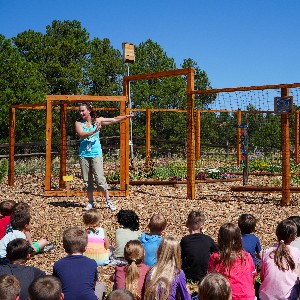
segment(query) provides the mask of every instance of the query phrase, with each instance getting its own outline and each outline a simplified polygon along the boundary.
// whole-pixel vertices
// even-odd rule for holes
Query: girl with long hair
[[[278,242],[275,246],[269,248],[263,252],[261,264],[261,278],[262,282],[260,289],[259,296],[261,300],[266,300],[270,299],[274,300],[278,299],[282,300],[284,299],[295,300],[299,298],[299,274],[300,252],[298,248],[290,246],[290,243],[297,237],[297,225],[291,220],[286,219],[280,222],[276,229],[276,234]]]
[[[171,236],[166,236],[162,241],[157,251],[157,263],[153,266],[148,275],[146,280],[145,287],[146,285],[144,299],[147,300],[160,300],[183,299],[187,300],[191,299],[186,286],[186,278],[184,273],[181,269],[181,257],[180,244],[175,238]]]
[[[124,249],[124,257],[128,264],[124,266],[117,266],[114,274],[112,278],[115,284],[115,289],[122,289],[126,288],[128,290],[134,295],[135,299],[142,299],[144,290],[144,286],[146,275],[150,267],[144,264],[145,251],[140,241],[136,240],[132,240],[127,242]]]
[[[218,240],[219,252],[211,254],[208,264],[208,273],[216,272],[220,273],[227,278],[232,290],[232,299],[255,300],[254,279],[257,273],[251,255],[243,250],[241,231],[240,231],[239,227],[232,223],[225,223],[219,228]]]

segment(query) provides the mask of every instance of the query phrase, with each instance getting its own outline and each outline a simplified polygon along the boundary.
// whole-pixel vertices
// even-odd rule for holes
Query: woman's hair
[[[231,300],[232,298],[232,294],[231,287],[228,281],[224,276],[219,273],[210,273],[205,276],[202,280],[199,285],[198,294],[198,299],[201,300]]]
[[[179,271],[181,267],[181,257],[180,244],[175,238],[171,236],[166,236],[162,241],[157,251],[157,263],[153,267],[150,272],[147,279],[147,283],[145,292],[144,299],[153,299],[168,300],[172,292],[172,282],[174,278]]]
[[[256,218],[251,214],[241,214],[238,220],[238,225],[240,229],[242,234],[249,234],[255,231],[256,223]]]
[[[292,270],[296,269],[295,268],[295,263],[293,259],[290,254],[289,250],[286,244],[289,244],[296,238],[297,234],[297,227],[295,223],[292,221],[287,219],[282,221],[278,224],[278,225],[276,229],[276,234],[279,244],[278,242],[278,247],[270,254],[270,258],[274,256],[274,261],[278,268],[283,271],[291,269]]]
[[[139,218],[136,213],[132,210],[125,210],[121,209],[116,215],[118,223],[124,227],[124,228],[128,228],[133,231],[135,231],[139,230]]]
[[[86,226],[89,227],[93,228],[94,227],[99,226],[101,220],[101,216],[99,212],[95,209],[91,209],[91,210],[86,211],[83,216],[83,221]]]
[[[229,275],[232,268],[235,260],[240,257],[242,261],[244,257],[243,254],[243,249],[241,232],[238,226],[232,223],[226,223],[220,226],[218,236],[218,240],[219,254],[218,263],[222,265],[221,269],[224,274]]]
[[[124,257],[128,264],[125,269],[126,270],[125,283],[125,288],[129,290],[136,298],[140,298],[141,296],[138,289],[139,276],[139,272],[138,265],[142,263],[144,260],[145,252],[143,246],[140,241],[136,240],[132,240],[128,242],[127,242],[124,248]]]
[[[94,108],[93,107],[91,103],[87,102],[83,103],[80,103],[80,106],[86,106],[87,110],[91,113],[90,114],[92,120],[92,124],[94,124],[96,120],[96,119],[98,116],[96,111],[92,109]]]

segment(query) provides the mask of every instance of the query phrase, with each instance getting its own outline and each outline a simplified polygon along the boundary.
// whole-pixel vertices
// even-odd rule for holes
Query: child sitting
[[[19,282],[15,276],[8,274],[6,275],[4,275],[0,276],[0,299],[11,300],[19,300],[20,290],[20,286]]]
[[[30,249],[29,242],[22,238],[18,238],[9,242],[7,246],[7,254],[6,256],[9,262],[7,265],[1,266],[0,271],[0,275],[8,274],[12,274],[19,280],[21,287],[20,300],[27,300],[28,296],[28,288],[32,281],[38,277],[46,275],[45,272],[39,269],[32,266],[26,266],[26,263],[30,257]]]
[[[145,253],[144,249],[140,241],[136,240],[130,240],[125,246],[124,253],[124,257],[128,264],[125,266],[117,266],[114,274],[111,279],[115,282],[115,289],[125,288],[131,292],[134,295],[135,299],[142,299],[143,297],[145,278],[148,271],[149,267],[143,263],[144,259]]]
[[[181,265],[180,246],[179,242],[173,237],[167,235],[162,241],[158,249],[157,254],[157,262],[151,269],[147,276],[145,284],[145,294],[144,299],[177,299],[176,295],[181,297],[178,299],[183,299],[187,300],[191,299],[186,286],[186,279],[184,273],[181,269]]]
[[[11,217],[11,225],[13,229],[13,231],[6,234],[0,241],[0,264],[6,264],[9,262],[6,258],[7,250],[7,246],[9,242],[17,238],[26,239],[26,235],[25,234],[26,230],[30,229],[30,216],[27,212],[23,211],[19,211],[21,212],[14,212]]]
[[[204,224],[205,220],[204,214],[200,211],[191,211],[188,216],[186,223],[188,229],[190,234],[183,237],[180,244],[181,246],[182,268],[185,274],[187,279],[191,279],[197,281],[201,280],[207,273],[208,261],[210,256],[213,252],[217,252],[217,247],[211,237],[203,233]]]
[[[6,227],[7,229],[8,224],[10,224],[10,217],[12,213],[14,207],[16,203],[14,202],[16,201],[8,200],[0,203],[0,238],[1,240],[4,236],[6,232]]]
[[[167,223],[163,215],[159,214],[154,214],[150,219],[148,226],[150,232],[149,234],[145,233],[141,234],[140,240],[145,250],[145,264],[149,266],[153,266],[156,262],[157,261],[156,256],[156,252],[162,239],[161,235],[163,231],[166,227]]]
[[[33,281],[29,287],[28,292],[28,296],[29,294],[28,300],[63,300],[64,296],[62,292],[62,288],[61,283],[56,277],[48,275],[49,276],[44,276],[40,277]]]
[[[124,259],[124,248],[127,242],[131,240],[139,240],[141,233],[139,230],[139,219],[135,212],[131,210],[121,210],[117,213],[116,218],[117,216],[117,222],[123,227],[117,229],[115,235],[116,246],[114,252],[114,256],[113,260],[115,260],[119,263],[127,264],[126,263]]]
[[[242,242],[244,250],[250,254],[252,258],[257,270],[259,270],[260,266],[261,255],[262,251],[259,239],[256,235],[252,233],[255,232],[256,223],[256,219],[253,215],[249,214],[242,214],[238,219],[238,225],[241,231],[242,235]]]
[[[88,232],[88,243],[84,255],[96,261],[98,266],[102,266],[108,264],[110,255],[109,245],[109,241],[105,230],[100,225],[101,217],[99,212],[95,208],[85,212],[83,216],[83,220]]]
[[[53,275],[60,279],[65,300],[75,300],[86,299],[93,300],[102,299],[105,289],[102,283],[98,282],[98,278],[97,265],[96,261],[87,257],[83,256],[88,242],[88,235],[86,231],[78,227],[73,227],[64,231],[63,236],[63,247],[68,255],[54,263],[53,271]]]
[[[299,299],[300,294],[299,289],[299,276],[298,272],[300,260],[300,251],[298,248],[290,246],[291,243],[295,238],[297,234],[297,228],[294,222],[290,220],[283,220],[278,225],[276,229],[276,235],[278,242],[278,244],[264,251],[262,256],[261,265],[261,280],[262,282],[260,287],[259,296],[261,300],[286,299]]]
[[[218,273],[210,273],[205,276],[202,280],[199,285],[198,292],[198,296],[192,298],[192,300],[231,300],[232,298],[231,288],[229,283],[227,279],[222,275]]]
[[[44,238],[40,239],[36,242],[33,242],[31,236],[31,227],[27,227],[24,233],[25,233],[26,239],[29,241],[30,245],[33,249],[35,254],[36,254],[49,251],[53,249],[54,248],[54,244],[53,242],[49,242],[45,239]],[[30,216],[30,206],[26,203],[21,201],[16,204],[13,209],[13,214],[17,214],[19,212],[25,212],[29,214]],[[6,229],[6,233],[9,233],[13,231],[12,225],[10,224],[9,224]]]
[[[232,223],[225,223],[220,227],[218,237],[218,245],[219,249],[218,253],[213,253],[210,257],[208,265],[208,273],[216,272],[220,273],[226,277],[230,284],[232,291],[232,300],[243,299],[248,300],[255,299],[254,278],[257,274],[251,255],[243,250],[241,231],[240,231],[239,227]]]

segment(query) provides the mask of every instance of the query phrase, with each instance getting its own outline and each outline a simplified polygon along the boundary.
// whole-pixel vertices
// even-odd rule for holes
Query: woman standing
[[[107,182],[103,170],[103,163],[102,150],[99,137],[99,133],[102,125],[107,125],[120,122],[128,118],[132,118],[133,115],[118,116],[113,118],[109,118],[97,117],[96,113],[93,109],[91,103],[82,103],[79,108],[81,119],[77,120],[75,123],[76,132],[80,139],[79,159],[81,168],[82,176],[87,189],[88,203],[85,209],[88,210],[94,208],[94,201],[93,197],[94,181],[95,180],[97,187],[103,194],[106,200],[107,207],[113,211],[117,209],[110,199]]]

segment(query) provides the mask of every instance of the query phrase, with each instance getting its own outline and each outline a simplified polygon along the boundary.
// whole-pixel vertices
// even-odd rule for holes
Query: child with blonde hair
[[[278,225],[276,229],[276,233],[278,244],[265,250],[262,255],[261,268],[261,277],[262,283],[260,287],[259,296],[261,300],[278,299],[279,300],[287,299],[294,300],[299,299],[300,294],[299,285],[299,273],[300,253],[299,249],[290,245],[297,235],[297,225],[291,220],[283,220]]]
[[[145,293],[144,300],[157,299],[163,300],[176,299],[176,295],[180,295],[181,299],[187,300],[191,299],[186,286],[186,280],[184,272],[181,269],[181,255],[180,244],[175,238],[171,236],[166,236],[162,241],[158,249],[157,254],[157,263],[153,266],[148,275],[146,280],[145,287]]]
[[[107,265],[109,262],[110,252],[109,248],[110,246],[108,238],[105,229],[100,226],[101,221],[101,217],[99,212],[95,209],[92,209],[85,212],[83,216],[83,221],[87,229],[88,235],[88,243],[84,255],[96,261],[98,266]]]
[[[225,223],[220,227],[218,237],[218,245],[219,249],[218,253],[213,253],[210,257],[208,264],[208,272],[211,273],[216,272],[221,274],[226,277],[230,284],[232,291],[232,299],[235,300],[239,299],[248,300],[255,300],[254,278],[257,274],[253,260],[250,254],[243,250],[241,231],[240,231],[239,227],[232,223]]]
[[[148,266],[144,264],[145,251],[140,241],[136,240],[132,240],[127,242],[124,249],[124,257],[128,264],[124,266],[117,266],[114,274],[112,279],[115,283],[115,288],[118,289],[126,288],[128,290],[134,295],[135,299],[142,299],[143,297],[145,278],[149,268]]]

